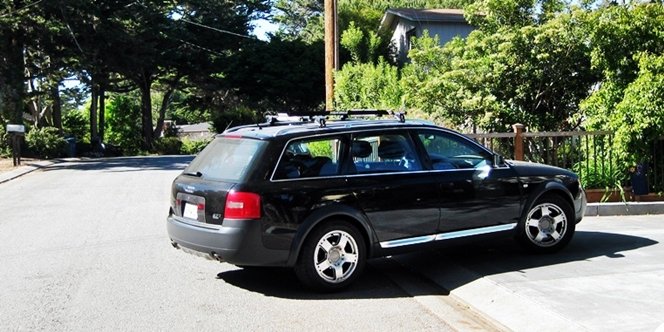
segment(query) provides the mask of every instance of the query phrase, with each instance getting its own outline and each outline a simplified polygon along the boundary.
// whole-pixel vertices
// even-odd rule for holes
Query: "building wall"
[[[463,38],[467,37],[475,28],[466,23],[458,22],[414,22],[403,19],[399,19],[395,27],[391,38],[391,42],[395,52],[395,58],[397,62],[402,64],[408,61],[407,55],[410,48],[409,36],[414,35],[420,38],[424,31],[428,30],[430,36],[439,35],[440,44],[443,45],[454,37],[459,36]]]

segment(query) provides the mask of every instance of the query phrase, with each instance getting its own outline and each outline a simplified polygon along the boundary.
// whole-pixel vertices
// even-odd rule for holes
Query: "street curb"
[[[664,214],[664,202],[624,202],[612,203],[606,202],[608,203],[588,203],[585,216],[611,216],[634,215]]]
[[[45,160],[30,162],[23,164],[19,167],[11,171],[7,172],[0,173],[0,184],[10,181],[32,172],[39,169],[46,168],[52,165],[63,162],[69,161],[73,161],[75,159],[66,158],[68,159],[59,159]]]

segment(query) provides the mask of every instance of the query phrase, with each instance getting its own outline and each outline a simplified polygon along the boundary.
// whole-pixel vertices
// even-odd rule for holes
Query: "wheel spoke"
[[[319,246],[325,253],[329,253],[330,249],[334,246],[328,241],[330,240],[326,239],[322,241],[321,241],[319,245]]]
[[[554,231],[554,232],[550,234],[554,241],[557,241],[561,236],[561,235],[558,231]]]
[[[330,262],[326,259],[325,260],[317,264],[316,265],[317,270],[320,272],[324,271],[330,268],[331,266]]]
[[[565,222],[566,219],[564,215],[562,214],[559,215],[555,217],[554,218],[555,223],[554,223],[556,226],[560,224]]]
[[[551,212],[550,211],[548,206],[547,205],[543,205],[541,208],[541,212],[542,216],[549,216]]]
[[[537,236],[536,236],[534,240],[541,243],[545,239],[546,235],[545,233],[540,231]]]
[[[343,277],[344,276],[343,272],[343,268],[342,264],[337,264],[339,265],[334,265],[332,266],[335,272],[335,278],[333,279],[339,279]]]
[[[340,248],[345,252],[345,248],[348,242],[348,238],[346,236],[342,235],[340,235],[340,238],[338,246]]]
[[[532,227],[539,227],[539,219],[532,218],[527,220],[527,226]]]
[[[345,256],[345,262],[352,263],[356,263],[358,260],[358,256],[356,254],[348,253]]]

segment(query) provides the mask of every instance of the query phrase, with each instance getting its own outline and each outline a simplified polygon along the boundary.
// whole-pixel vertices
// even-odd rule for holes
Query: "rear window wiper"
[[[195,177],[201,177],[203,174],[201,172],[197,171],[195,172],[185,172],[182,174]]]

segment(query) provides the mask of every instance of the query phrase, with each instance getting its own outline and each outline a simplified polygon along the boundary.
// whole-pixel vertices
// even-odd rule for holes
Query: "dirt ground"
[[[11,158],[8,158],[0,157],[0,173],[10,171],[14,169],[13,162]],[[34,159],[26,158],[22,158],[21,163],[22,165],[26,165],[29,162],[34,161]]]

